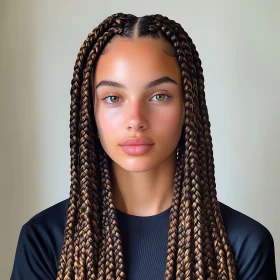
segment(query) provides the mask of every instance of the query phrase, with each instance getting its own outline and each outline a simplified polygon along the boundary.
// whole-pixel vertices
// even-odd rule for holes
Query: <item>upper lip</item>
[[[150,139],[146,138],[130,138],[121,143],[121,146],[125,146],[126,144],[126,146],[141,145],[152,145],[153,143]]]

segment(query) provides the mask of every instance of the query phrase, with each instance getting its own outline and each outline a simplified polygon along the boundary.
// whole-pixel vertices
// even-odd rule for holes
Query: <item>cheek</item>
[[[182,112],[179,111],[181,110],[167,110],[163,115],[162,113],[160,124],[158,124],[159,128],[166,131],[169,131],[169,133],[176,133],[178,130],[180,133],[180,129],[182,128],[182,123],[183,117]]]
[[[117,136],[117,135],[120,130],[121,125],[121,121],[120,114],[115,114],[109,111],[104,112],[106,111],[99,110],[95,117],[96,122],[99,133],[99,137],[101,141],[102,144],[106,145],[106,141],[107,141]]]

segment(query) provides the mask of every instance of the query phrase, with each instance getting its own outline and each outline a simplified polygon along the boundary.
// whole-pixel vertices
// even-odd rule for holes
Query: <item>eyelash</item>
[[[159,102],[164,102],[171,98],[171,96],[167,94],[163,93],[159,93],[155,95],[152,97],[152,98],[156,96],[165,96],[168,98],[162,101],[156,101]],[[115,95],[110,95],[110,94],[106,96],[101,100],[104,100],[110,97],[115,97],[119,98],[119,97]],[[109,104],[114,105],[112,104],[116,104],[119,102],[113,103],[114,102],[110,103],[112,102],[106,102]]]

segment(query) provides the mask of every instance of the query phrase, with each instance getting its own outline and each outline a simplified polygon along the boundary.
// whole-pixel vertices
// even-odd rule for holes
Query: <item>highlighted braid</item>
[[[177,149],[176,170],[174,180],[174,191],[170,213],[170,223],[167,246],[165,279],[209,279],[236,280],[235,262],[223,223],[216,191],[212,142],[208,112],[205,99],[203,71],[198,53],[191,39],[179,24],[160,15],[154,15],[138,18],[134,15],[118,13],[109,17],[90,33],[81,47],[75,64],[71,90],[70,124],[71,188],[62,250],[58,268],[57,280],[114,279],[126,279],[122,244],[113,197],[110,164],[110,159],[103,149],[98,138],[93,109],[93,97],[91,85],[96,63],[109,41],[115,36],[135,38],[148,36],[166,40],[173,46],[181,70],[183,91],[185,106],[185,122]]]

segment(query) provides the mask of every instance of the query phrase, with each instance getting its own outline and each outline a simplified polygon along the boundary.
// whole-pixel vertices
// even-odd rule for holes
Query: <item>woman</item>
[[[268,230],[258,222],[218,201],[216,193],[212,144],[208,114],[205,98],[203,73],[198,53],[191,39],[179,24],[160,15],[155,15],[138,18],[132,15],[116,14],[109,17],[90,33],[81,48],[75,65],[71,91],[70,136],[71,160],[71,185],[70,198],[55,205],[38,214],[23,226],[19,240],[11,279],[190,279],[238,279],[247,280],[276,279],[273,237]]]

